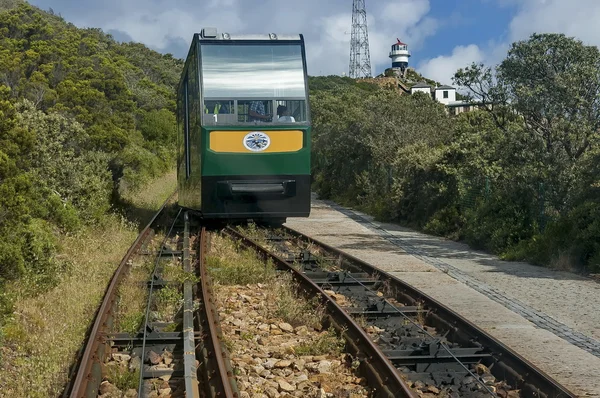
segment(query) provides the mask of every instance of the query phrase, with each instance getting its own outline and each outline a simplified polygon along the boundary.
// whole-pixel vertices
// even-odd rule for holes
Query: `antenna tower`
[[[350,65],[349,76],[354,78],[372,77],[371,68],[368,35],[365,0],[353,0],[352,24],[351,39]]]

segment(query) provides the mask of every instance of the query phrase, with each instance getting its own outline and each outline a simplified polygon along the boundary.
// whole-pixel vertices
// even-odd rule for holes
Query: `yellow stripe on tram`
[[[247,135],[254,131],[214,131],[210,132],[209,141],[209,148],[215,152],[240,153],[264,153],[287,152],[296,152],[303,148],[303,132],[299,130],[288,130],[284,131],[259,131],[268,137],[268,146],[263,150],[253,150],[249,149],[244,145],[244,141]]]

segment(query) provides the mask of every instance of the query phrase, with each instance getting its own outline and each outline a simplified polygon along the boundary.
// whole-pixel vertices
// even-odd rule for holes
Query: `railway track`
[[[345,337],[347,351],[359,361],[359,370],[376,397],[532,397],[551,398],[575,396],[517,354],[466,320],[418,290],[360,260],[291,229],[261,229],[249,236],[243,229],[227,227],[221,233],[255,250],[265,261],[270,261],[280,270],[290,273],[308,297],[317,297],[327,311],[331,324]],[[205,262],[208,245],[208,235],[205,228],[189,219],[186,212],[172,216],[164,205],[138,237],[121,262],[110,283],[64,397],[96,397],[107,394],[107,371],[121,365],[130,372],[125,378],[136,378],[136,388],[118,392],[127,397],[240,397],[227,351],[221,344],[222,335]],[[153,268],[143,284],[147,294],[143,321],[136,333],[124,333],[115,328],[119,302],[119,288],[126,283],[136,257],[152,258]],[[180,304],[167,320],[157,318],[156,298],[170,288],[181,292]],[[165,259],[182,270],[177,278],[167,279]],[[152,239],[161,227],[166,233],[160,245],[152,251]]]
[[[368,376],[370,386],[377,386],[378,396],[396,397],[435,396],[462,397],[534,397],[555,398],[576,396],[554,381],[533,365],[507,347],[440,303],[400,280],[384,273],[364,262],[289,228],[277,231],[265,229],[249,235],[240,229],[226,228],[225,234],[256,250],[263,258],[271,260],[280,269],[291,273],[309,294],[318,295],[326,306],[335,322],[343,328],[354,355],[360,358],[364,373]]]
[[[209,279],[204,268],[205,256],[208,246],[206,229],[189,219],[187,213],[180,211],[173,217],[173,210],[167,207],[168,200],[139,235],[120,263],[111,280],[72,375],[63,395],[75,398],[106,396],[145,397],[237,397],[238,393],[229,359],[219,340],[220,331]],[[118,318],[122,290],[128,283],[145,292],[146,300],[142,320],[134,332],[122,332]],[[153,264],[146,280],[136,280],[130,276],[139,271],[133,269],[140,260]],[[151,249],[153,237],[163,226],[169,226],[158,248]]]

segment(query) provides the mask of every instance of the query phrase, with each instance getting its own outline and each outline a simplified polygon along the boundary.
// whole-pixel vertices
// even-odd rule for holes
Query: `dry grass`
[[[115,319],[115,331],[124,332],[134,335],[139,329],[144,319],[148,290],[143,283],[148,281],[151,276],[154,264],[150,258],[145,258],[140,261],[134,261],[131,270],[119,288],[118,295],[117,309]]]
[[[163,176],[152,182],[138,191],[134,191],[124,190],[122,194],[123,199],[142,209],[158,209],[171,194],[175,191],[177,184],[177,174],[175,168]]]
[[[121,258],[136,237],[136,230],[132,227],[114,217],[102,231],[87,230],[77,237],[68,237],[63,239],[64,254],[72,261],[73,267],[69,275],[65,275],[56,288],[36,297],[20,297],[16,300],[14,318],[4,327],[11,332],[5,335],[3,373],[0,383],[0,397],[46,397],[59,395],[67,381],[68,369],[75,354],[81,345],[88,326],[103,296],[105,288]],[[17,296],[20,287],[16,284],[9,287]]]
[[[344,338],[340,337],[333,328],[327,330],[320,333],[317,338],[311,341],[304,342],[294,347],[294,353],[301,356],[306,355],[339,355],[344,352],[346,343]]]
[[[173,170],[141,189],[136,191],[132,191],[124,189],[122,193],[124,211],[127,218],[141,225],[146,225],[150,218],[154,215],[156,211],[175,190],[177,185],[177,178],[176,171]]]
[[[210,254],[207,258],[207,265],[215,282],[225,285],[242,285],[256,283],[267,283],[275,277],[275,270],[271,263],[266,265],[256,257],[256,252],[249,250],[241,249],[235,241],[217,234],[211,234],[211,250]]]
[[[550,261],[549,268],[559,271],[577,272],[578,270],[577,263],[577,259],[569,252],[562,251]]]
[[[309,301],[298,293],[297,285],[292,279],[290,274],[282,274],[270,281],[265,288],[267,295],[266,301],[274,304],[267,307],[267,313],[264,315],[268,318],[279,318],[295,327],[302,325],[306,325],[315,328],[319,328],[324,315],[324,309],[319,305],[318,298],[315,297]]]
[[[14,312],[3,327],[1,333],[4,339],[0,344],[0,352],[2,375],[0,379],[0,397],[43,397],[58,396],[66,384],[69,367],[82,343],[86,331],[103,296],[106,286],[122,257],[137,235],[137,226],[127,222],[117,216],[109,216],[103,226],[85,229],[76,236],[61,237],[61,256],[69,259],[72,266],[68,274],[64,274],[55,288],[34,297],[24,293],[25,289],[17,282],[7,286],[6,293],[15,299]],[[157,209],[175,189],[177,173],[171,172],[138,192],[129,194],[128,201],[148,215]]]
[[[269,306],[264,316],[268,318],[277,317],[295,326],[302,325],[318,326],[322,322],[323,310],[317,305],[318,299],[314,298],[309,302],[298,293],[297,285],[288,273],[277,275],[274,266],[270,263],[266,264],[257,257],[254,251],[239,248],[237,243],[228,238],[215,234],[211,238],[211,251],[206,263],[215,282],[222,285],[244,285],[260,283],[265,285],[264,289],[267,294],[266,301],[274,304]]]

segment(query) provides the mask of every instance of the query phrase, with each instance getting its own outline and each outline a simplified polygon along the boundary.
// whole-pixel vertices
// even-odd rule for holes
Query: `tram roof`
[[[216,28],[204,28],[201,32],[194,35],[201,41],[209,41],[217,40],[225,42],[232,41],[271,41],[275,42],[281,40],[287,41],[294,40],[302,40],[302,35],[298,34],[293,35],[287,34],[270,33],[260,34],[233,34],[226,32],[218,32]]]

